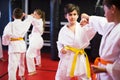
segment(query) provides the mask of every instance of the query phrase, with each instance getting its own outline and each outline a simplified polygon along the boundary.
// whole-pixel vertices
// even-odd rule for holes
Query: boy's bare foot
[[[0,58],[0,61],[4,62],[8,60],[5,59],[3,58]]]
[[[36,65],[36,69],[39,70],[41,69],[42,65],[40,64],[41,65]]]
[[[34,75],[38,72],[35,71],[33,72],[29,72],[28,75]]]
[[[37,67],[42,67],[42,65],[40,64],[38,65],[35,66]]]

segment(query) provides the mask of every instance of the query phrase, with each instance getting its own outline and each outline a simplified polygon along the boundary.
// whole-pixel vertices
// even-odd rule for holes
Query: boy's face
[[[71,12],[66,14],[65,17],[68,21],[71,25],[72,24],[76,23],[76,22],[78,18],[78,14],[76,10],[75,10]]]
[[[104,8],[105,14],[103,15],[107,18],[108,22],[110,22],[114,21],[113,18],[114,20],[114,15],[113,17],[114,13],[114,7],[113,6],[110,8],[109,8],[105,5],[104,4]]]

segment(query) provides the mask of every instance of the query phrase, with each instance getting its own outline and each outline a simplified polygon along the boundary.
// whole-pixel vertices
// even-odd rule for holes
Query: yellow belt
[[[10,41],[14,41],[23,40],[23,38],[21,37],[17,38],[11,38]]]
[[[69,46],[65,46],[65,49],[69,50],[75,53],[73,60],[71,69],[70,73],[70,77],[74,77],[74,72],[76,65],[77,57],[80,53],[80,55],[84,54],[86,58],[86,63],[87,77],[90,78],[91,76],[90,66],[89,62],[88,57],[85,51],[83,50],[85,49],[80,49]]]

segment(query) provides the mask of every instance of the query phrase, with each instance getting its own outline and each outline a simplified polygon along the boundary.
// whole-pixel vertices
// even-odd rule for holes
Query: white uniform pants
[[[42,64],[41,63],[40,49],[38,49],[38,50],[31,47],[29,47],[26,54],[26,58],[27,64],[28,72],[32,72],[36,71],[35,63],[37,66],[38,65]],[[36,60],[36,63],[35,62]]]
[[[19,73],[18,71],[19,76],[24,76],[25,70],[24,59],[25,61],[25,54],[23,53],[9,53],[9,57],[8,70],[8,80],[16,80],[16,76],[18,67],[19,67]]]

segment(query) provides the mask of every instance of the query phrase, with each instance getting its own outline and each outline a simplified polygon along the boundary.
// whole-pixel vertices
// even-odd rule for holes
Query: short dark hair
[[[13,15],[16,19],[20,19],[21,18],[23,14],[23,10],[19,8],[15,8],[13,11]]]
[[[75,10],[77,11],[78,15],[80,14],[80,10],[78,6],[74,4],[68,3],[70,4],[65,5],[64,10],[64,14],[70,13],[71,12]]]

